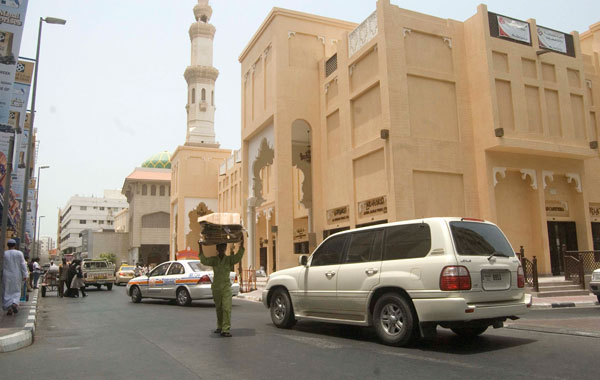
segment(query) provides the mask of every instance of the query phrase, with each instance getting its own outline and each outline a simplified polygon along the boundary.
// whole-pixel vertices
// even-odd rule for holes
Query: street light
[[[39,203],[39,199],[40,177],[40,170],[49,168],[51,166],[40,166],[39,168],[38,166],[38,171],[36,181],[36,194],[35,192],[36,200],[36,205],[35,210],[34,223],[37,222],[37,218]],[[34,232],[33,241],[35,244],[36,238],[36,229],[37,225],[38,224],[34,225]],[[37,248],[37,257],[39,257],[39,248]],[[34,243],[33,249],[36,250],[36,247]],[[36,256],[33,251],[32,256]]]
[[[30,171],[32,155],[32,138],[34,129],[35,111],[36,94],[38,79],[38,75],[42,28],[43,21],[52,24],[62,25],[66,24],[66,20],[52,17],[48,17],[44,18],[40,17],[39,23],[37,47],[36,54],[32,95],[31,114],[30,127],[28,139],[26,163],[22,209],[20,231],[21,246],[22,250],[25,250],[25,230],[27,218],[27,208],[29,184],[31,174]]]
[[[45,217],[45,216],[40,215],[42,216],[39,216],[37,225],[38,229],[38,239],[37,243],[34,237],[33,243],[34,241],[34,249],[37,244],[38,248],[36,249],[37,255],[38,256],[33,256],[32,254],[32,257],[36,257],[39,258],[39,230],[41,226],[41,219]],[[35,232],[34,233],[35,235]]]

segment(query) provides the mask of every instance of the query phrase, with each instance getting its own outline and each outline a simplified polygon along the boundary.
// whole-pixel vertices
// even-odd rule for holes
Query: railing
[[[585,289],[585,275],[590,274],[596,269],[600,268],[600,251],[567,251],[564,244],[562,248],[563,263],[565,276],[565,279],[574,281],[581,285],[582,289]]]
[[[537,265],[537,259],[534,255],[532,260],[527,259],[524,254],[524,248],[522,245],[519,252],[516,252],[516,254],[520,260],[522,265],[525,277],[525,281],[528,286],[532,287],[534,292],[539,292],[539,285]]]
[[[246,269],[242,271],[242,275],[240,281],[240,292],[245,293],[252,291],[257,289],[256,280],[256,270],[250,269]]]

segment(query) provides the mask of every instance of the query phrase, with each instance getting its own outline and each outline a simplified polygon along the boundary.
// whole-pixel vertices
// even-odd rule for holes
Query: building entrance
[[[267,271],[268,267],[267,266],[267,247],[260,247],[259,254],[260,252],[260,261],[259,259],[260,265],[259,269],[260,268],[266,271]]]
[[[600,251],[600,223],[596,222],[591,222],[592,229],[593,245],[593,249],[596,251]]]
[[[553,275],[559,275],[564,273],[563,263],[563,259],[561,251],[561,247],[565,245],[567,251],[578,251],[576,227],[576,222],[547,222],[548,228],[549,242],[550,250],[551,270]]]

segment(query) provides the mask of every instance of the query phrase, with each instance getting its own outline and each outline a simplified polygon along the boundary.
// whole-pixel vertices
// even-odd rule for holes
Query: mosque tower
[[[213,41],[216,29],[213,25],[209,23],[212,13],[212,9],[207,0],[199,0],[193,10],[196,21],[190,26],[189,35],[191,42],[191,65],[186,68],[184,77],[188,84],[187,123],[186,145],[212,147],[218,148],[219,144],[215,140],[214,120],[215,108],[215,83],[219,73],[213,65]]]

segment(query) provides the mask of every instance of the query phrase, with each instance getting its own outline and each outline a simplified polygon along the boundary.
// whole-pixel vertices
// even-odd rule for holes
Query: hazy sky
[[[125,178],[148,157],[163,150],[174,151],[177,146],[184,143],[186,130],[186,102],[187,86],[182,74],[190,62],[189,26],[194,21],[192,9],[198,0],[30,0],[21,50],[21,56],[34,58],[39,18],[49,16],[67,19],[66,26],[44,24],[41,49],[35,125],[40,141],[38,164],[52,167],[42,171],[40,195],[41,235],[56,237],[58,208],[64,206],[71,195],[102,196],[104,190],[121,188]],[[212,0],[213,14],[211,22],[217,29],[214,50],[214,66],[220,71],[215,93],[217,110],[215,120],[217,138],[223,149],[240,149],[241,76],[238,56],[272,7],[281,7],[361,23],[375,8],[376,0]],[[566,32],[587,30],[590,25],[600,21],[600,0],[491,0],[486,3],[491,11],[524,20],[534,18],[540,25]],[[407,9],[440,17],[463,21],[476,13],[478,0],[392,0],[392,3]]]

